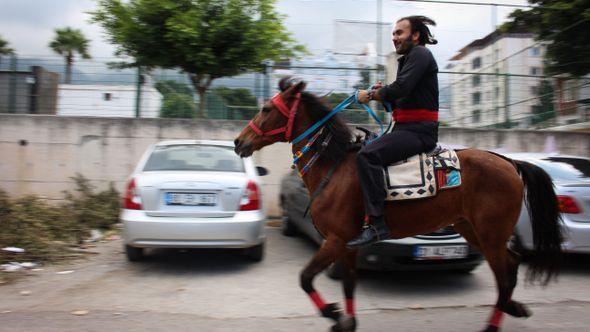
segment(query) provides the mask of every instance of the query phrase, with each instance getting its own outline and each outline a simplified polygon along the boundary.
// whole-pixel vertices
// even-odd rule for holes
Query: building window
[[[481,76],[479,75],[474,75],[472,78],[472,86],[475,87],[479,86],[481,81]]]
[[[535,75],[533,76],[541,75],[542,73],[541,68],[537,67],[531,67],[530,70],[530,75]]]
[[[500,94],[500,89],[499,87],[495,87],[495,94],[494,92],[495,98],[499,98]]]
[[[481,111],[479,110],[474,110],[472,113],[472,123],[479,123],[481,120]]]
[[[538,95],[539,93],[539,86],[532,86],[530,87],[531,89],[531,94],[534,95]]]
[[[472,60],[472,69],[476,69],[481,67],[481,57],[477,57]]]
[[[103,99],[106,101],[110,101],[112,98],[112,94],[110,93],[104,93],[103,95]]]
[[[538,47],[533,47],[529,49],[529,55],[535,57],[536,57],[540,56],[541,52],[540,47],[536,46]]]
[[[472,104],[475,105],[479,105],[481,101],[481,93],[479,92],[477,92],[472,94]]]

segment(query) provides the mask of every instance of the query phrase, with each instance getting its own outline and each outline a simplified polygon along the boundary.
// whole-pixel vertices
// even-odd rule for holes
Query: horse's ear
[[[279,81],[279,90],[282,92],[286,91],[292,84],[292,77],[288,76],[286,76]]]
[[[305,82],[299,79],[295,78],[291,76],[289,76],[282,78],[279,82],[279,88],[281,92],[284,92],[291,88],[291,92],[295,93],[299,93],[303,91],[304,91],[306,84]]]
[[[294,93],[300,93],[304,91],[307,84],[307,83],[303,81],[299,81],[294,87]]]

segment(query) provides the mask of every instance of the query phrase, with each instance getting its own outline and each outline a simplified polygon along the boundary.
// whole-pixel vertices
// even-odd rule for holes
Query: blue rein
[[[379,125],[381,132],[379,136],[368,141],[369,143],[380,137],[384,134],[383,125],[375,113],[368,105],[359,103],[358,98],[358,89],[356,92],[348,97],[338,105],[328,114],[309,128],[303,133],[294,139],[292,140],[292,144],[296,144],[311,135],[315,131],[322,126],[331,118],[335,115],[340,112],[353,103],[355,103],[363,106],[363,107]],[[297,166],[297,164],[303,155],[308,152],[313,144],[321,134],[323,130],[319,130],[313,137],[309,138],[305,146],[293,156],[293,168]],[[298,176],[303,177],[319,157],[319,153],[316,153],[301,170]],[[391,111],[391,107],[388,103],[384,103],[389,114]],[[328,144],[332,136],[328,136],[327,140],[321,144]],[[388,128],[390,128],[391,122]]]
[[[370,114],[373,119],[379,124],[381,133],[378,137],[382,136],[384,133],[383,124],[379,119],[374,111],[366,104],[361,104],[358,100],[358,90],[357,90],[334,108],[331,112],[324,117],[309,128],[303,133],[291,141],[293,145],[301,141],[310,135],[316,130],[320,127],[324,125],[327,121],[335,115],[343,110],[350,105],[354,103],[361,105],[365,110],[366,112]],[[387,112],[391,113],[391,107],[387,102],[386,105]]]

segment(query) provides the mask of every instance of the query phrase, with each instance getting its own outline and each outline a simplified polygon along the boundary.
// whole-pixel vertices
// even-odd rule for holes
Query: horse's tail
[[[540,281],[545,286],[553,277],[557,276],[559,265],[561,258],[561,247],[562,237],[560,223],[561,225],[561,219],[559,211],[558,202],[551,179],[547,173],[539,167],[530,163],[522,161],[515,161],[523,179],[526,191],[525,196],[525,203],[528,210],[531,222],[533,236],[534,248],[530,256],[530,263],[527,275],[527,280],[531,282]]]

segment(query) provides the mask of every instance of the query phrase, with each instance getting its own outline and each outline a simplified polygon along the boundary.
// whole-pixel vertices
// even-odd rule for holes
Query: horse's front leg
[[[323,317],[329,318],[338,323],[342,317],[342,313],[336,303],[326,303],[318,292],[313,288],[313,279],[330,265],[347,252],[345,246],[345,242],[335,237],[329,237],[322,245],[311,260],[300,274],[300,285],[310,298]]]
[[[332,327],[332,331],[355,331],[357,323],[356,322],[355,312],[354,293],[357,281],[356,266],[357,250],[353,251],[348,251],[339,261],[342,266],[342,284],[345,297],[345,301],[346,315],[342,316],[337,324]]]

